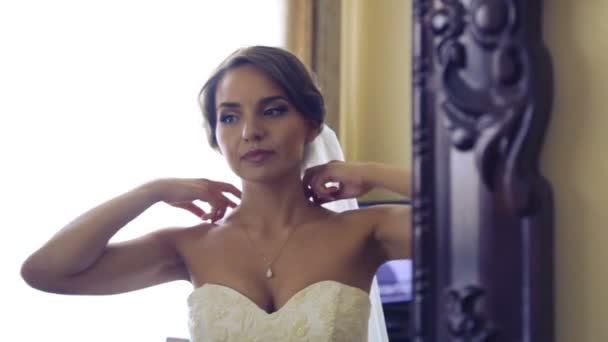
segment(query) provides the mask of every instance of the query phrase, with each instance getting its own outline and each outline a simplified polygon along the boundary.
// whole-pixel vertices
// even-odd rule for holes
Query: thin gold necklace
[[[281,246],[276,256],[269,262],[265,255],[260,251],[258,251],[255,244],[249,235],[247,228],[244,229],[245,233],[253,248],[262,258],[267,265],[267,269],[265,275],[267,279],[271,279],[274,275],[272,268],[273,263],[277,260],[281,253],[283,249],[295,231],[295,226],[289,233],[287,237]]]

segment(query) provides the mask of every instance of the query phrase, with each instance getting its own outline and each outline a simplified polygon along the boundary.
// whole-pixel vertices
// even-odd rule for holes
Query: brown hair
[[[217,86],[225,73],[230,70],[243,65],[251,65],[263,72],[279,85],[286,94],[287,98],[306,119],[321,125],[324,121],[325,111],[324,99],[312,75],[300,60],[290,52],[279,48],[263,46],[253,46],[237,50],[221,63],[204,85],[199,95],[199,101],[204,117],[204,125],[208,135],[209,143],[214,149],[218,148],[217,140],[215,132],[217,123],[217,119],[215,98]]]

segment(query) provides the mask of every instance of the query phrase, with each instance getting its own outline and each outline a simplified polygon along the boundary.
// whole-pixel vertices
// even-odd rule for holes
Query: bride
[[[323,204],[358,197],[377,187],[405,195],[409,193],[408,171],[378,163],[333,161],[306,168],[308,161],[321,151],[311,151],[310,145],[333,132],[323,124],[325,111],[323,98],[312,77],[298,59],[289,52],[276,48],[256,46],[236,51],[223,62],[203,87],[200,98],[211,146],[219,151],[242,182],[242,192],[233,185],[206,179],[188,179],[168,178],[149,181],[90,210],[71,222],[29,257],[22,266],[22,275],[29,285],[43,291],[64,294],[117,294],[177,280],[189,280],[195,288],[187,299],[190,312],[191,341],[366,341],[370,308],[369,293],[376,270],[386,261],[410,257],[410,210],[407,206],[383,205],[338,212],[326,208]],[[121,228],[158,201],[198,215],[203,222],[193,227],[170,227],[156,230],[133,240],[117,243],[108,242]],[[211,209],[206,211],[195,204],[197,200],[207,202]]]

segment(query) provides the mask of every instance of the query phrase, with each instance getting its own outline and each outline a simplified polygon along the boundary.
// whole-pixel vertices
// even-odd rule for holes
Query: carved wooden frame
[[[550,58],[542,42],[542,0],[413,0],[413,212],[414,290],[412,329],[415,341],[553,341],[553,209],[551,187],[539,172],[538,161],[552,103],[552,82]]]

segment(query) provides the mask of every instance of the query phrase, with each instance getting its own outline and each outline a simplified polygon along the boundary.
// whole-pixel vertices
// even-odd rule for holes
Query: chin
[[[290,177],[290,174],[294,172],[294,169],[296,174],[300,175],[300,167],[299,165],[294,168],[274,167],[259,167],[255,168],[249,167],[242,167],[237,170],[233,169],[236,175],[240,177],[242,180],[250,182],[259,182],[263,183],[272,182],[283,178]]]

